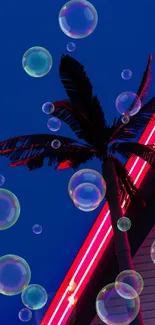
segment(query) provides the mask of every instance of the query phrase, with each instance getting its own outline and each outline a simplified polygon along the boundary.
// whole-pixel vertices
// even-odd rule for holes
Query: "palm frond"
[[[148,61],[145,72],[144,72],[142,80],[137,93],[137,96],[141,99],[142,107],[138,113],[130,118],[130,120],[128,124],[123,124],[121,120],[121,116],[117,121],[115,130],[111,138],[111,140],[122,139],[129,139],[136,138],[137,136],[137,131],[139,131],[143,132],[147,124],[152,117],[153,113],[155,113],[155,98],[152,98],[148,103],[144,105],[144,102],[146,97],[148,93],[149,86],[151,79],[151,67],[152,55],[150,55]]]
[[[63,55],[61,59],[59,72],[61,81],[65,89],[70,101],[65,101],[63,106],[63,101],[59,102],[54,102],[56,109],[53,113],[53,115],[57,116],[65,121],[69,125],[79,138],[85,139],[88,143],[92,145],[92,141],[94,141],[93,144],[94,144],[95,137],[92,138],[92,129],[94,129],[97,135],[96,138],[105,134],[103,131],[106,126],[106,121],[100,104],[97,96],[93,96],[91,83],[86,74],[82,65],[78,61],[67,55]]]
[[[120,143],[117,143],[112,145],[111,150],[113,153],[117,152],[123,156],[124,158],[129,159],[132,155],[137,156],[141,158],[147,162],[149,164],[154,167],[155,165],[155,151],[153,147],[153,145],[144,145],[139,143],[131,142],[124,142]]]
[[[57,165],[57,170],[60,163],[68,162],[68,167],[66,163],[66,168],[70,167],[74,169],[78,168],[81,163],[84,163],[88,160],[93,159],[96,155],[95,151],[87,147],[81,145],[76,141],[72,139],[59,136],[44,134],[38,134],[18,137],[11,139],[5,141],[0,143],[0,155],[7,156],[13,162],[9,165],[13,167],[16,166],[23,165],[27,166],[30,170],[34,170],[42,167],[46,158],[47,158],[49,167],[54,164]],[[56,139],[59,140],[61,144],[60,148],[55,149],[51,146],[51,142]]]
[[[82,113],[67,100],[63,100],[59,101],[53,102],[55,109],[53,113],[50,115],[54,116],[58,118],[64,122],[69,125],[69,126],[79,139],[84,139],[87,143],[91,144],[93,140],[92,135],[92,131],[91,133],[92,128],[86,116]]]
[[[134,184],[132,179],[124,165],[115,157],[112,157],[112,159],[114,163],[117,176],[119,181],[120,189],[123,190],[123,196],[126,194],[128,194],[130,199],[132,203],[137,204],[135,205],[145,206],[145,203],[142,197],[139,192],[139,191]]]

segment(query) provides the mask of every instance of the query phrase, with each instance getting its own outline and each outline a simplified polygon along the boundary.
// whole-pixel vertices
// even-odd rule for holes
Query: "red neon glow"
[[[74,308],[76,304],[70,304],[68,300],[70,294],[68,291],[69,282],[73,280],[76,284],[76,287],[72,295],[76,302],[79,299],[100,259],[103,255],[113,235],[113,232],[111,224],[109,207],[107,201],[103,207],[96,221],[93,226],[80,250],[75,259],[71,267],[57,292],[42,321],[40,325],[65,325]],[[149,165],[140,158],[130,158],[127,163],[126,166],[135,183],[138,188],[149,169]],[[145,144],[149,144],[155,142],[155,121],[152,119],[148,124],[139,141],[139,143]],[[155,119],[155,113],[154,116]]]

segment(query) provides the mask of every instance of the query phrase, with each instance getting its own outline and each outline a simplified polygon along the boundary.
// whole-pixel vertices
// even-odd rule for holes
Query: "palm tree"
[[[101,161],[102,171],[107,187],[107,191],[106,195],[110,209],[112,226],[113,228],[119,267],[121,271],[127,269],[133,269],[133,267],[127,233],[118,231],[117,222],[119,218],[123,216],[121,205],[122,199],[128,196],[133,203],[138,204],[144,204],[139,193],[125,167],[118,157],[118,154],[124,158],[128,158],[132,155],[137,156],[148,162],[151,166],[155,166],[155,153],[153,146],[140,144],[131,140],[137,139],[137,133],[143,131],[155,111],[155,96],[145,105],[144,100],[147,94],[151,75],[150,67],[152,56],[150,55],[137,95],[141,99],[142,107],[137,115],[131,117],[128,124],[123,124],[120,118],[114,118],[112,125],[108,125],[105,119],[104,113],[97,97],[92,94],[92,86],[84,70],[84,67],[77,61],[69,56],[62,55],[59,71],[61,81],[67,93],[69,100],[63,100],[54,102],[55,110],[52,115],[67,123],[75,134],[82,142],[70,138],[48,134],[37,134],[20,136],[6,140],[0,143],[0,154],[10,158],[12,167],[22,165],[27,166],[31,171],[42,167],[47,157],[49,166],[55,164],[57,169],[73,168],[75,170],[83,163],[96,157]],[[62,145],[57,149],[52,148],[51,143],[54,139],[58,139]],[[133,324],[138,325],[142,325],[143,323],[140,312]]]

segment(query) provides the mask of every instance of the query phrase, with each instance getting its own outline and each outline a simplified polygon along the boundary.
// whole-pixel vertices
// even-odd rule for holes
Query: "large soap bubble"
[[[119,113],[123,115],[133,116],[134,115],[138,113],[138,112],[141,108],[141,101],[139,97],[134,93],[130,91],[127,91],[122,93],[117,97],[116,102],[116,107]]]
[[[98,21],[98,16],[97,12],[95,8],[90,2],[82,0],[72,0],[63,5],[63,6],[60,11],[59,16],[59,24],[62,31],[68,36],[75,39],[81,39],[86,37],[90,35],[95,29],[97,25]]]
[[[73,193],[72,199],[76,207],[83,211],[88,212],[95,210],[99,205],[101,202],[101,194],[99,189],[94,184],[88,183],[82,183],[76,187]]]
[[[132,299],[136,297],[138,296],[136,295],[140,295],[143,290],[144,286],[144,282],[140,274],[134,270],[124,270],[116,277],[115,284],[115,288],[119,295],[127,299]],[[124,288],[122,285],[122,283],[128,284],[130,286],[134,288],[134,291],[130,290],[124,290]]]
[[[71,177],[69,182],[68,187],[69,194],[75,205],[80,209],[84,211],[92,211],[97,208],[103,199],[104,199],[106,191],[106,184],[101,174],[96,171],[92,169],[83,169],[78,171]]]
[[[14,225],[17,221],[19,217],[20,213],[20,205],[18,200],[16,196],[10,191],[3,188],[0,188],[0,230],[4,230],[9,228]]]
[[[97,314],[99,317],[105,324],[110,325],[127,325],[131,323],[136,317],[139,311],[140,307],[140,303],[139,296],[133,299],[125,299],[120,296],[117,292],[115,288],[115,283],[111,283],[104,287],[99,293],[96,300],[96,308]],[[122,282],[122,286],[124,291],[126,290],[135,291],[132,287]]]
[[[51,70],[53,62],[51,54],[44,48],[39,46],[35,46],[35,47],[30,48],[26,51],[24,55],[23,54],[22,63],[23,67],[26,73],[32,77],[42,77],[46,75]]]
[[[12,296],[21,293],[24,289],[29,284],[31,277],[31,271],[29,266],[25,260],[19,256],[13,255],[7,255],[0,257],[0,293],[6,295]]]
[[[36,284],[32,284],[28,286],[27,286],[22,293],[22,301],[24,305],[28,308],[33,310],[37,310],[43,308],[47,301],[48,297],[46,290],[40,285]]]

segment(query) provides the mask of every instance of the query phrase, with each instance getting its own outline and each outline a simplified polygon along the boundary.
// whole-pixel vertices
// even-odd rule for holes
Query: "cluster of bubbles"
[[[64,4],[59,13],[59,17],[58,18],[60,27],[63,32],[68,36],[74,39],[81,39],[86,37],[90,35],[95,29],[97,25],[98,21],[98,16],[97,12],[95,8],[90,2],[83,0],[74,0],[68,2]]]
[[[13,226],[17,221],[19,217],[20,213],[20,204],[16,196],[10,191],[6,189],[2,188],[0,188],[0,230],[4,230],[9,228]]]
[[[73,174],[73,175],[70,179],[68,186],[68,192],[76,207],[83,211],[87,212],[95,210],[99,205],[104,198],[106,193],[106,184],[101,174],[96,171],[92,169],[82,169]]]
[[[94,6],[90,2],[83,0],[72,0],[64,4],[59,13],[58,19],[59,25],[62,31],[68,36],[74,39],[81,39],[86,37],[90,35],[95,29],[97,25],[98,21],[98,15],[96,10]],[[49,51],[43,47],[39,46],[35,46],[28,49],[24,54],[22,60],[22,66],[26,73],[32,77],[39,78],[44,76],[49,73],[51,69],[53,64],[53,60],[51,55]],[[76,49],[75,43],[69,42],[66,47],[67,51],[72,52]]]
[[[116,105],[117,111],[122,115],[122,121],[124,124],[128,123],[131,116],[133,116],[138,113],[141,108],[141,101],[140,97],[139,97],[134,93],[130,91],[127,91],[122,93],[117,97],[116,101]]]
[[[126,69],[122,71],[121,75],[122,79],[127,80],[131,79],[132,75],[132,71],[128,69]]]
[[[33,224],[32,230],[34,234],[38,234],[37,235],[42,233],[42,229],[43,230],[41,225],[39,224],[35,224],[34,226]]]
[[[99,317],[105,324],[110,325],[127,325],[131,323],[135,319],[138,314],[140,307],[140,301],[139,296],[143,290],[144,286],[144,282],[140,274],[133,270],[124,270],[117,276],[114,283],[111,283],[105,286],[99,293],[96,300],[96,310]]]
[[[22,64],[24,69],[26,73],[32,77],[42,77],[49,73],[50,69],[51,70],[53,62],[51,54],[44,48],[39,46],[34,46],[36,47],[29,48],[24,54],[22,60]]]
[[[5,177],[2,175],[0,175],[0,186],[3,186],[5,182]]]
[[[47,126],[49,130],[55,132],[59,130],[61,126],[61,121],[57,118],[55,117],[53,117],[49,119],[47,123]],[[42,106],[42,111],[47,115],[49,115],[53,113],[55,109],[55,107],[53,103],[49,102],[45,102]],[[54,139],[51,143],[51,147],[54,149],[56,149],[60,148],[61,144],[60,140],[58,139]]]
[[[76,48],[76,46],[74,42],[69,42],[66,47],[67,51],[70,52],[74,52]]]
[[[120,231],[124,232],[128,231],[131,227],[131,220],[128,218],[124,216],[124,217],[119,218],[117,222],[117,226]]]

